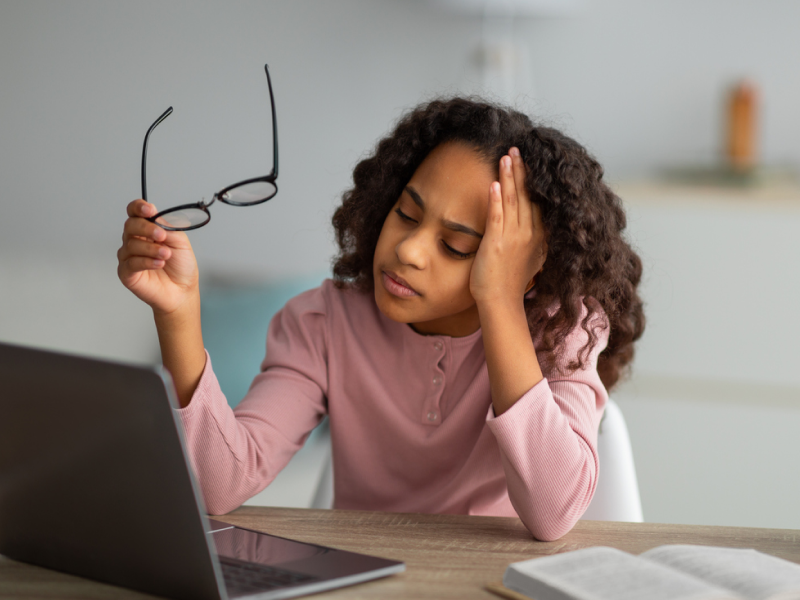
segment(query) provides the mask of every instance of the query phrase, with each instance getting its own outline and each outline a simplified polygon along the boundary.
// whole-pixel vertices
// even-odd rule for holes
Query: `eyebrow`
[[[453,231],[459,232],[482,239],[484,236],[468,226],[447,220],[442,220],[442,224],[444,227]],[[424,211],[425,209],[425,203],[417,191],[413,187],[406,185],[405,190],[409,195],[417,206]]]

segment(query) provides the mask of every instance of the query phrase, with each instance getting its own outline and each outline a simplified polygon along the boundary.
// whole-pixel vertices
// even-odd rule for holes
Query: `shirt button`
[[[435,374],[432,379],[433,384],[436,385],[440,385],[442,382],[442,376],[438,374]]]
[[[435,411],[430,411],[427,415],[427,418],[429,422],[434,422],[438,419],[438,415]]]
[[[440,341],[436,341],[433,346],[436,351],[441,351],[443,347],[443,343]]]

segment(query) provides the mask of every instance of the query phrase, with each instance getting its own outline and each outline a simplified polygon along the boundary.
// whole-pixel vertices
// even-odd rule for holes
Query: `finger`
[[[518,222],[521,227],[527,223],[531,223],[532,215],[531,203],[525,186],[526,172],[525,164],[522,159],[518,148],[512,147],[509,152],[512,163],[512,171],[519,204],[518,215],[519,219]]]
[[[132,252],[128,245],[124,245],[117,250],[118,266],[118,272],[121,278],[137,271],[155,268],[162,268],[166,263],[166,259],[162,257],[158,251],[154,252],[142,248],[136,249]],[[138,254],[143,251],[145,254]]]
[[[487,214],[487,221],[486,230],[484,234],[484,239],[490,237],[494,234],[498,234],[502,235],[504,220],[504,214],[502,192],[501,186],[499,182],[495,181],[490,185],[490,197],[489,206]]]
[[[165,246],[136,238],[130,240],[124,247],[129,256],[139,256],[165,260],[169,259],[171,255],[171,249]]]
[[[127,205],[127,215],[130,217],[141,217],[146,218],[151,217],[157,214],[157,210],[155,206],[142,199],[138,199],[131,202]]]
[[[153,270],[162,269],[166,264],[163,259],[155,259],[148,257],[134,256],[128,258],[123,264],[123,268],[125,272],[130,273],[138,272],[148,270]]]
[[[167,232],[156,224],[139,217],[132,217],[126,220],[123,230],[123,244],[133,237],[138,237],[144,239],[152,240],[156,242],[164,242],[167,238]]]
[[[519,225],[518,205],[519,205],[517,192],[514,177],[512,159],[508,156],[503,156],[500,161],[500,184],[502,192],[502,202],[504,213],[504,228],[513,225]]]

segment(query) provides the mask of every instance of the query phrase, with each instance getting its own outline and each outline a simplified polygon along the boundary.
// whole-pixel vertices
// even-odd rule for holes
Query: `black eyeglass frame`
[[[276,195],[278,190],[276,182],[278,174],[278,145],[276,112],[273,91],[268,67],[266,63],[264,67],[267,79],[270,97],[272,122],[273,152],[273,166],[271,172],[265,176],[244,180],[224,188],[213,195],[208,203],[204,201],[176,206],[160,212],[154,216],[146,219],[167,230],[174,231],[187,231],[199,228],[210,222],[211,215],[208,209],[217,199],[224,203],[234,206],[250,206],[263,203],[271,199]],[[230,191],[238,187],[259,182],[268,182],[275,188],[273,193],[257,201],[244,203],[231,200],[223,197]],[[206,213],[207,218],[204,222],[186,227],[174,227],[160,223],[156,220],[170,213],[187,209],[196,209]],[[171,105],[150,127],[145,135],[143,147],[141,174],[142,199],[147,201],[146,176],[146,162],[149,137],[152,131],[174,111]]]

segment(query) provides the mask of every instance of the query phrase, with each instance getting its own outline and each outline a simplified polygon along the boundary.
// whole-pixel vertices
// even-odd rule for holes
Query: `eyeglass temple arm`
[[[269,89],[271,104],[273,138],[273,167],[271,175],[274,177],[278,177],[278,144],[277,125],[276,112],[274,98],[269,70],[267,64],[265,64],[265,68]]]
[[[141,177],[141,189],[142,193],[141,197],[147,202],[146,179],[146,159],[148,142],[151,132],[165,119],[173,112],[173,108],[170,106],[149,128],[144,139],[142,158]]]

